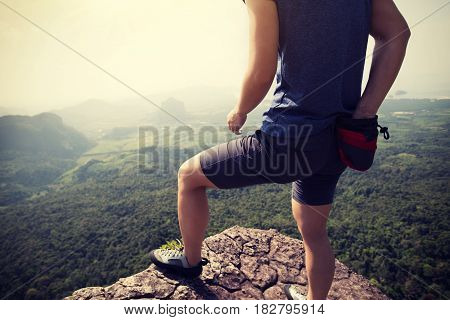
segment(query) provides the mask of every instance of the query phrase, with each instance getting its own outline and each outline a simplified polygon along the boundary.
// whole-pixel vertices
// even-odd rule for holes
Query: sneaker
[[[169,270],[189,278],[194,278],[199,276],[202,272],[203,266],[210,262],[208,259],[204,258],[196,265],[192,266],[188,263],[187,258],[184,253],[184,248],[165,248],[162,246],[163,248],[154,249],[149,253],[150,259],[156,266]]]
[[[307,296],[301,293],[299,288],[291,284],[285,284],[284,287],[284,291],[289,300],[307,300]]]

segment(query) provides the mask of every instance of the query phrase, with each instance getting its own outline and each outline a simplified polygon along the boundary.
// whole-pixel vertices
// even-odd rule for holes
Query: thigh
[[[222,189],[226,189],[242,187],[272,182],[262,174],[262,169],[264,153],[261,147],[261,143],[257,132],[255,134],[232,140],[228,142],[217,145],[200,153],[199,156],[199,162],[202,172],[206,178],[218,188]]]
[[[283,139],[279,137],[269,139],[268,147],[273,151],[270,152],[274,155],[269,160],[273,163],[267,168],[275,172],[275,176],[279,176],[278,180],[282,183],[294,182],[299,179],[304,180],[320,172],[337,172],[337,168],[332,168],[338,154],[337,144],[334,126],[331,125],[321,131],[312,135],[301,135],[297,137]]]
[[[327,152],[324,153],[326,160],[319,170],[310,176],[298,178],[292,185],[292,198],[298,202],[309,205],[323,205],[332,204],[334,197],[337,184],[341,176],[346,169],[346,165],[341,160],[339,156],[337,144],[337,138],[335,132],[330,138],[330,144]]]
[[[315,206],[332,204],[337,184],[342,173],[330,174],[319,174],[317,173],[312,176],[296,180],[292,185],[292,198],[298,202],[307,205]]]

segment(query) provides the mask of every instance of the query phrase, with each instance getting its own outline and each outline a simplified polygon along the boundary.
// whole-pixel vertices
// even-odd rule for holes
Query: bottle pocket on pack
[[[385,140],[389,139],[388,127],[381,127],[378,123],[378,116],[368,119],[354,119],[350,117],[341,116],[337,118],[336,124],[339,156],[342,162],[349,167],[355,170],[362,171],[366,171],[372,166],[377,146],[377,140],[379,132],[377,127],[381,128],[380,132],[383,133]]]

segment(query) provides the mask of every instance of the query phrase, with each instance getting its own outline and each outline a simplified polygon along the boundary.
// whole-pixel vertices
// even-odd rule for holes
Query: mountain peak
[[[203,272],[199,278],[190,280],[162,270],[152,264],[146,270],[126,278],[122,278],[112,285],[105,287],[91,287],[78,290],[64,299],[71,300],[111,299],[118,300],[143,299],[196,300],[226,300],[230,299],[279,300],[287,299],[283,291],[283,284],[288,283],[293,283],[299,286],[305,293],[307,283],[306,272],[304,262],[304,247],[302,241],[283,235],[274,229],[264,230],[234,226],[204,240],[202,250],[202,256],[208,258],[210,263],[203,267]],[[362,276],[353,272],[343,264],[336,260],[336,270],[333,283],[328,299],[390,299]]]

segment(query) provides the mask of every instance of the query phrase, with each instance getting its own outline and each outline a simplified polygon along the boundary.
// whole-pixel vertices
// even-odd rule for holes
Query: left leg
[[[324,300],[326,299],[334,277],[335,265],[334,256],[327,233],[326,228],[327,221],[331,208],[331,204],[312,206],[296,201],[293,197],[292,202],[292,211],[303,239],[305,250],[305,258],[308,281],[308,290],[307,299],[311,300],[315,299]]]
[[[305,250],[305,259],[308,282],[308,292],[307,299],[326,299],[334,277],[335,265],[335,261],[334,254],[331,247],[327,232],[327,223],[334,198],[336,186],[341,175],[345,171],[345,166],[331,157],[331,164],[324,167],[320,173],[316,173],[309,177],[300,179],[293,183],[292,188],[292,211],[303,239]]]

